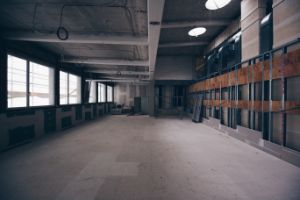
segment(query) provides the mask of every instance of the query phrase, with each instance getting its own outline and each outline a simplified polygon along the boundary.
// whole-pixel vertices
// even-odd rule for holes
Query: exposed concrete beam
[[[150,82],[149,80],[145,79],[94,79],[96,80],[92,79],[87,81],[91,81],[106,82],[112,82],[123,83],[127,83],[142,84],[149,84]]]
[[[163,48],[176,47],[191,46],[201,46],[210,44],[207,42],[198,41],[200,42],[188,42],[174,43],[176,42],[169,43],[165,43],[159,44],[159,48]]]
[[[118,80],[123,81],[121,80],[130,81],[136,82],[143,81],[150,81],[148,77],[148,76],[139,77],[130,75],[119,76],[115,76],[111,75],[109,76],[101,76],[100,79],[109,80]]]
[[[199,21],[181,21],[167,22],[163,22],[161,26],[161,28],[180,28],[189,27],[208,26],[226,26],[230,24],[230,21],[228,20],[201,20]]]
[[[149,62],[150,80],[153,80],[154,76],[155,66],[159,41],[160,36],[161,24],[163,15],[163,11],[165,2],[165,0],[149,0],[147,1],[148,5],[148,30],[149,56]]]
[[[12,40],[23,41],[40,42],[57,43],[66,43],[89,44],[105,44],[128,45],[148,45],[148,40],[147,36],[134,36],[126,34],[111,35],[107,34],[86,34],[70,33],[69,38],[66,40],[61,40],[57,38],[56,34],[52,33],[36,33],[28,31],[10,31],[12,32],[7,32],[1,33],[2,37],[6,39]]]
[[[87,69],[89,70],[85,70],[85,72],[92,73],[99,73],[103,74],[118,75],[122,76],[123,75],[149,75],[149,72],[148,71],[144,72],[146,71],[127,71],[121,70],[123,71],[117,70],[103,70]]]
[[[140,60],[133,60],[115,59],[110,59],[92,58],[65,58],[61,61],[67,63],[87,64],[91,64],[95,65],[99,64],[104,65],[111,65],[128,66],[148,66],[149,64],[149,62],[148,61]]]

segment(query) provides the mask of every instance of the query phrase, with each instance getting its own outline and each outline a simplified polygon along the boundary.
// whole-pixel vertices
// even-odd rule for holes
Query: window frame
[[[90,84],[94,83],[94,89],[91,84],[91,86],[89,93],[88,102],[84,103],[87,104],[97,104],[98,102],[98,94],[97,87],[98,83],[96,81],[92,80],[93,81],[89,81],[92,83]],[[93,89],[94,98],[94,101],[92,102],[90,102],[91,89]]]
[[[105,84],[101,82],[97,82],[97,103],[101,103],[99,104],[103,103],[107,103],[107,91],[106,84]],[[101,85],[104,85],[104,91],[105,89],[104,93],[104,97],[105,95],[104,101],[101,101],[101,89],[100,91]]]
[[[28,62],[28,71],[28,101],[29,107],[40,107],[55,106],[55,68],[50,67],[32,60],[27,60]],[[31,106],[30,103],[30,92],[31,94],[30,87],[30,83],[31,85],[30,78],[30,63],[32,63],[40,65],[44,67],[46,67],[50,69],[49,72],[49,76],[54,75],[53,76],[52,78],[49,77],[49,101],[51,102],[53,102],[48,105],[41,105]],[[50,83],[50,82],[52,82],[52,89]],[[51,96],[52,93],[52,98]],[[51,71],[52,69],[52,73]]]
[[[107,85],[106,83],[106,102],[109,103],[113,103],[114,101],[114,87],[111,85]],[[108,101],[108,87],[112,88],[111,89],[111,101]]]
[[[82,80],[82,76],[80,75],[78,75],[74,73],[63,70],[65,69],[60,69],[58,73],[59,74],[58,79],[58,89],[59,87],[58,94],[59,97],[58,102],[58,106],[62,107],[65,106],[79,105],[83,104],[82,101],[82,82],[81,84]],[[69,88],[70,82],[69,75],[77,76],[75,77],[79,78],[79,80],[80,88],[78,89],[79,93],[79,97],[80,101],[79,103],[69,103],[69,90],[70,86]],[[61,84],[60,84],[61,79],[60,74],[62,72],[67,74],[67,103],[65,104],[61,104],[61,97],[60,99],[61,92],[60,88]]]
[[[6,90],[6,94],[5,98],[7,103],[6,104],[5,109],[8,110],[22,110],[26,109],[29,110],[33,110],[41,108],[51,108],[56,106],[55,103],[55,67],[44,62],[42,62],[36,59],[33,59],[22,54],[19,54],[9,50],[6,53],[6,86],[5,84]],[[49,68],[54,71],[53,72],[54,77],[52,83],[51,82],[53,89],[53,97],[49,97],[54,99],[52,99],[53,104],[47,105],[42,105],[30,106],[30,62],[41,65],[45,67]],[[25,106],[15,107],[8,107],[8,57],[10,56],[15,57],[26,61],[26,73],[25,71],[26,77],[26,92],[25,90],[26,96],[26,104]]]

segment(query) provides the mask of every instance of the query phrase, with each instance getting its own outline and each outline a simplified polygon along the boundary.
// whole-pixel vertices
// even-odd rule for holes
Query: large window
[[[105,84],[102,83],[98,83],[98,102],[106,102],[106,88]]]
[[[64,72],[60,71],[60,80],[59,84],[60,88],[59,93],[60,91],[60,102],[61,106],[63,104],[68,104],[68,74]]]
[[[10,55],[8,55],[7,60],[8,73],[7,80],[7,90],[8,94],[7,98],[8,108],[24,107],[31,106],[36,106],[53,105],[54,101],[54,69],[32,62]]]
[[[30,106],[52,105],[54,104],[54,89],[53,85],[54,81],[54,70],[48,67],[32,62],[30,62],[30,72],[29,77],[30,81],[30,85],[29,89],[30,91],[29,95],[30,99]]]
[[[61,105],[68,104],[76,104],[81,103],[81,78],[78,76],[64,72],[60,71],[60,103]]]
[[[112,86],[107,86],[107,102],[112,102],[113,100],[113,90]]]
[[[91,103],[95,103],[96,101],[96,82],[94,81],[90,81],[89,84],[89,101],[87,102]]]
[[[8,59],[7,61],[8,67],[7,88],[8,95],[7,98],[8,108],[19,107],[23,107],[27,106],[27,61],[10,55],[8,55]]]

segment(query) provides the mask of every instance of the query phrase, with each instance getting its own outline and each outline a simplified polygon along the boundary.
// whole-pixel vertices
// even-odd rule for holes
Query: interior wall
[[[276,48],[286,43],[294,40],[300,37],[300,4],[299,0],[273,0],[273,31],[274,35],[273,40],[273,48]],[[300,151],[300,115],[286,115],[287,120],[286,141],[286,145],[291,148]],[[300,95],[299,91],[300,77],[287,78],[287,100],[292,101],[300,101]],[[278,136],[280,133],[281,117],[283,117],[279,114],[275,114],[273,117],[273,123],[274,127],[273,132],[275,142],[280,142]],[[274,92],[274,96],[277,100],[281,98],[280,93],[281,89],[279,81],[273,84]],[[293,48],[299,48],[300,46],[299,44]]]
[[[69,106],[57,107],[22,109],[17,110],[15,109],[9,110],[5,113],[0,114],[0,125],[1,129],[0,134],[0,151],[20,144],[42,136],[46,134],[49,134],[69,128],[85,121],[91,120],[100,117],[106,113],[110,110],[111,104],[104,103],[102,104],[72,105]]]
[[[242,62],[260,54],[260,22],[265,15],[267,10],[267,4],[268,0],[243,0],[241,3],[241,19],[242,41]],[[276,48],[282,45],[297,39],[300,38],[300,5],[298,0],[273,0],[273,48]],[[296,114],[288,114],[284,115],[282,111],[276,113],[272,113],[272,128],[270,140],[274,143],[281,145],[285,145],[289,148],[300,151],[300,116]],[[245,109],[240,110],[238,122],[241,126],[259,131],[262,131],[262,112],[251,112]],[[253,96],[254,100],[261,100],[262,94],[262,87],[261,83],[255,83],[253,88],[251,88],[251,84],[239,85],[239,99],[249,101]],[[300,82],[300,77],[293,77],[289,78],[286,78],[285,95],[287,101],[292,101],[299,102],[300,100],[299,86]],[[283,93],[281,80],[272,80],[272,101],[281,101]],[[226,118],[227,110],[224,108],[222,123],[227,124],[229,119]],[[297,49],[299,49],[300,45],[298,44],[288,48],[287,52]],[[283,49],[275,52],[275,56],[279,56],[284,53]],[[286,143],[283,144],[283,130],[286,130]],[[255,95],[250,95],[249,90],[254,88],[254,94]],[[267,101],[269,93],[265,91],[265,97]],[[284,119],[286,116],[286,126],[284,123]],[[247,62],[242,67],[248,66]],[[225,99],[225,91],[223,95]],[[264,124],[266,127],[266,120]]]
[[[157,80],[195,80],[196,78],[196,70],[195,72],[196,61],[194,56],[160,56],[158,57],[157,58],[156,69],[154,79]]]
[[[116,104],[121,105],[128,107],[130,107],[134,106],[134,97],[141,97],[142,102],[142,111],[146,113],[149,113],[149,87],[148,85],[144,85],[128,83],[116,83],[114,89],[114,99]]]

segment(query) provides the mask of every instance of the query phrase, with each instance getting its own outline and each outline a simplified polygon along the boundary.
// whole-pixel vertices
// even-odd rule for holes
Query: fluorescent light
[[[221,8],[225,6],[231,2],[231,0],[207,0],[205,4],[205,7],[209,10],[216,10]]]
[[[195,28],[191,29],[188,33],[190,36],[197,37],[200,35],[204,34],[206,32],[206,28],[202,27],[197,27],[199,28]]]

